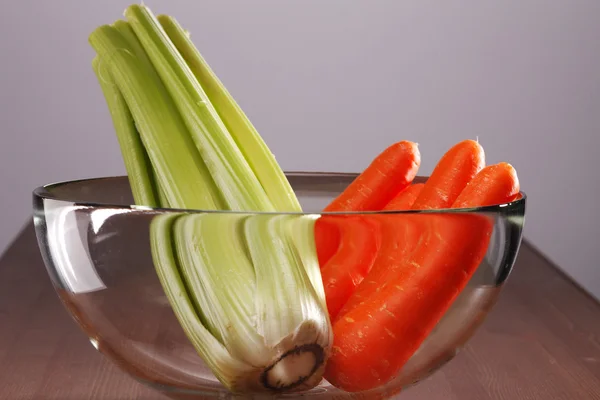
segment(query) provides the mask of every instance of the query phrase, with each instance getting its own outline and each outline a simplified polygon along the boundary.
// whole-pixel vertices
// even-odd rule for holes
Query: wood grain
[[[461,353],[452,362],[425,381],[401,394],[399,400],[537,400],[600,399],[600,305],[568,280],[526,243],[522,247],[517,264],[497,305],[483,325]],[[157,400],[165,397],[147,388],[124,373],[96,351],[62,306],[51,285],[37,248],[32,225],[28,224],[0,260],[0,399],[22,400],[131,399]]]

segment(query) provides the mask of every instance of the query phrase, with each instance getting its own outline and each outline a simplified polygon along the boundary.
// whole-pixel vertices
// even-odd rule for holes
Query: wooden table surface
[[[462,352],[444,368],[425,381],[400,395],[400,400],[526,400],[585,400],[600,399],[600,305],[583,293],[559,273],[548,262],[525,243],[522,248],[517,264],[497,305],[484,324]],[[0,259],[0,399],[70,400],[95,399],[140,399],[149,400],[165,398],[133,380],[96,351],[62,306],[51,285],[38,250],[32,226],[28,225]]]

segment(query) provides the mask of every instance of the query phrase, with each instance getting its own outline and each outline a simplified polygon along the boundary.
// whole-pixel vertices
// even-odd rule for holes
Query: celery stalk
[[[127,105],[110,74],[102,74],[99,58],[95,57],[92,63],[93,68],[105,98],[114,126],[131,187],[135,203],[155,208],[159,204],[157,189],[154,179],[152,166],[136,128],[135,123]]]
[[[120,103],[112,108],[122,113],[112,115],[119,136],[138,138],[136,143],[123,141],[126,150],[147,155],[146,163],[129,161],[128,173],[138,186],[135,191],[151,190],[154,202],[166,206],[189,209],[259,211],[265,214],[217,213],[156,215],[150,226],[151,248],[157,274],[175,314],[191,343],[218,379],[233,392],[262,391],[272,392],[297,390],[315,386],[322,378],[325,362],[333,342],[313,236],[314,217],[272,214],[271,211],[301,211],[298,201],[272,154],[236,103],[172,20],[163,20],[170,36],[146,6],[132,5],[125,12],[126,20],[97,28],[90,36],[90,43],[99,55],[94,67],[103,64],[102,73],[109,77],[105,95],[116,92]],[[146,168],[146,176],[135,172]]]
[[[179,257],[182,273],[190,288],[190,296],[197,306],[208,328],[233,356],[252,365],[266,365],[273,356],[270,352],[260,351],[264,346],[262,338],[256,331],[255,326],[256,304],[247,300],[256,296],[256,277],[253,264],[244,250],[242,231],[245,216],[238,214],[203,214],[185,216],[177,221],[174,231],[178,239],[175,245]]]
[[[285,175],[273,155],[253,125],[211,68],[175,18],[165,15],[159,15],[157,18],[165,31],[192,71],[229,131],[243,153],[266,193],[273,203],[276,210],[280,211],[299,212],[301,208],[296,196]]]
[[[151,224],[151,249],[154,261],[157,265],[161,265],[166,267],[156,269],[161,284],[170,303],[177,305],[173,310],[181,326],[199,354],[218,379],[227,387],[234,391],[238,389],[238,383],[245,377],[252,375],[252,368],[247,364],[232,357],[227,350],[200,321],[193,305],[189,298],[186,287],[177,269],[171,267],[177,265],[176,256],[172,245],[174,240],[172,231],[175,221],[182,215],[160,215],[154,218]]]
[[[249,367],[234,383],[228,382],[227,386],[242,391],[252,389],[272,391],[308,388],[320,382],[332,338],[326,307],[315,291],[309,273],[305,268],[294,237],[300,224],[311,228],[313,221],[302,216],[265,214],[261,215],[206,213],[180,216],[174,224],[172,237],[181,273],[181,280],[187,284],[189,303],[194,305],[198,319],[231,356]],[[213,341],[193,343],[203,352],[209,352]],[[319,264],[313,263],[308,266],[319,271]],[[176,303],[174,308],[182,307]]]
[[[156,85],[152,76],[142,62],[135,55],[135,51],[115,28],[106,25],[98,28],[90,35],[89,41],[115,82],[123,96],[136,122],[137,128],[156,173],[157,179],[169,204],[174,207],[193,209],[214,209],[221,208],[222,200],[206,167],[198,153],[190,150],[194,148],[185,125],[173,103]]]
[[[119,20],[111,24],[115,29],[120,32],[124,39],[126,40],[133,50],[135,55],[148,71],[149,74],[153,77],[155,85],[162,91],[165,97],[169,96],[157,73],[149,59],[130,25],[127,21]],[[164,191],[160,186],[159,182],[155,180],[156,189],[158,200],[157,206],[164,207],[170,207]],[[154,169],[152,170],[153,176],[155,175]]]
[[[273,205],[244,157],[195,77],[152,13],[144,5],[134,5],[126,8],[125,15],[169,92],[197,147],[223,197],[229,209],[248,211],[275,211]]]
[[[303,267],[315,291],[317,298],[321,300],[323,309],[327,309],[325,293],[323,282],[320,270],[320,265],[317,256],[316,244],[314,238],[314,233],[316,216],[307,215],[300,218],[296,219],[288,226],[290,230],[289,234],[295,246],[297,254],[300,260],[298,264]]]

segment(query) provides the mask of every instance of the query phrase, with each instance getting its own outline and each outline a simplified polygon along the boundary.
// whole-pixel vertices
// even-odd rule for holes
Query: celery
[[[196,317],[233,358],[244,363],[246,367],[233,382],[215,372],[214,374],[233,391],[249,390],[262,382],[262,389],[275,390],[314,386],[320,381],[328,346],[332,339],[324,298],[317,295],[310,276],[319,272],[319,263],[303,264],[302,248],[295,245],[295,235],[301,226],[310,229],[314,221],[309,217],[293,215],[255,215],[206,213],[180,216],[174,223],[172,236],[182,281],[186,282],[189,293],[183,310],[177,311],[184,318],[194,318],[184,310],[192,306],[196,309]],[[180,291],[178,282],[172,274],[176,262],[157,257],[161,281],[172,292]],[[213,355],[209,352],[215,341],[191,340],[209,362],[219,363],[220,353]],[[293,349],[297,350],[286,357],[280,357]],[[165,235],[158,228],[158,234]]]
[[[204,91],[156,19],[145,6],[133,5],[126,10],[125,15],[172,97],[200,153],[216,183],[229,209],[249,211],[276,211],[264,190],[210,102]]]
[[[208,97],[239,147],[259,180],[263,188],[273,203],[276,210],[296,212],[301,211],[300,205],[285,175],[256,129],[213,71],[175,18],[160,14],[157,18],[165,31],[205,91]]]
[[[243,238],[240,234],[245,219],[243,215],[204,214],[187,216],[179,220],[175,227],[175,231],[179,239],[176,244],[177,253],[181,261],[182,273],[189,285],[192,298],[198,306],[199,311],[210,330],[220,342],[224,344],[232,355],[247,362],[251,365],[262,365],[270,360],[257,350],[262,346],[262,338],[257,334],[252,317],[256,314],[255,304],[247,300],[255,296],[256,290],[255,273],[253,265],[244,250]]]
[[[221,381],[232,389],[236,389],[237,383],[244,376],[248,375],[252,369],[249,365],[232,357],[227,350],[200,321],[197,317],[196,311],[188,296],[187,289],[176,268],[157,268],[156,270],[166,295],[171,304],[177,305],[173,309],[176,316],[186,334],[206,364]],[[181,218],[180,214],[170,215],[158,215],[151,223],[151,249],[154,261],[160,265],[176,265],[176,256],[173,251],[172,244],[174,240],[172,230],[176,219]]]
[[[111,76],[126,102],[134,118],[143,143],[156,173],[157,179],[169,204],[174,207],[194,209],[213,209],[220,208],[222,200],[207,169],[198,153],[190,150],[195,147],[189,136],[185,125],[170,98],[165,97],[144,64],[135,55],[135,51],[115,28],[106,25],[98,28],[90,35],[90,43],[97,52],[100,61]]]
[[[184,209],[261,211],[265,214],[212,213],[157,215],[150,225],[152,254],[158,277],[175,314],[191,343],[218,379],[232,391],[285,391],[311,387],[320,381],[332,341],[331,329],[313,236],[314,217],[298,215],[276,215],[271,211],[301,211],[299,203],[279,165],[248,119],[174,20],[162,16],[160,23],[146,6],[132,5],[125,12],[126,20],[97,28],[90,36],[90,43],[98,54],[94,65],[102,85],[113,120],[136,201]]]
[[[110,112],[119,143],[135,202],[139,204],[154,207],[158,205],[158,195],[151,164],[138,133],[132,116],[123,97],[117,88],[110,74],[102,74],[99,59],[95,57],[92,64],[102,90]]]

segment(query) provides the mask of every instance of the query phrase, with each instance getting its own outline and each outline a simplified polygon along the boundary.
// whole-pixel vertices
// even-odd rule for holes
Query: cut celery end
[[[142,5],[134,5],[127,8],[125,15],[169,92],[198,149],[229,209],[241,211],[276,211],[263,188],[195,77],[150,10]]]
[[[128,106],[155,171],[157,180],[170,206],[179,208],[196,209],[222,209],[222,199],[198,152],[189,150],[195,148],[186,128],[170,98],[166,97],[154,83],[153,77],[135,54],[134,50],[115,28],[108,26],[100,26],[90,36],[90,42],[96,51],[105,71],[110,73]]]
[[[273,155],[251,122],[210,67],[184,30],[174,18],[164,15],[158,15],[158,19],[163,28],[195,76],[227,128],[238,145],[276,210],[281,211],[297,212],[301,211],[301,207],[290,184]]]
[[[310,320],[319,325],[318,331],[327,332],[328,319],[326,310],[320,300],[295,244],[296,239],[292,235],[293,224],[311,223],[309,220],[297,216],[285,215],[252,215],[247,220],[245,226],[245,234],[256,276],[258,298],[257,296],[258,331],[264,338],[268,346],[274,346],[281,342],[285,336],[300,326],[303,321]]]
[[[155,216],[150,228],[152,254],[161,284],[178,320],[195,349],[220,381],[233,392],[302,390],[319,384],[332,341],[332,337],[312,232],[314,219],[292,216],[224,214],[208,214]],[[148,158],[148,178],[153,186],[154,201],[164,206],[193,209],[231,209],[247,211],[302,211],[286,178],[261,138],[202,58],[199,67],[184,58],[179,52],[193,54],[194,47],[175,46],[159,22],[145,6],[133,5],[126,10],[127,21],[117,21],[111,26],[100,27],[91,34],[90,40],[122,100],[122,110],[130,113],[130,121]]]
[[[244,382],[265,391],[275,391],[298,387],[311,388],[321,380],[325,363],[332,341],[326,309],[318,297],[304,268],[293,235],[297,224],[311,224],[310,220],[271,215],[219,214],[208,213],[181,216],[173,225],[173,239],[181,278],[188,290],[188,302],[193,305],[202,324],[232,357],[260,371],[260,379],[252,383],[253,374]],[[296,352],[305,355],[298,358]]]

